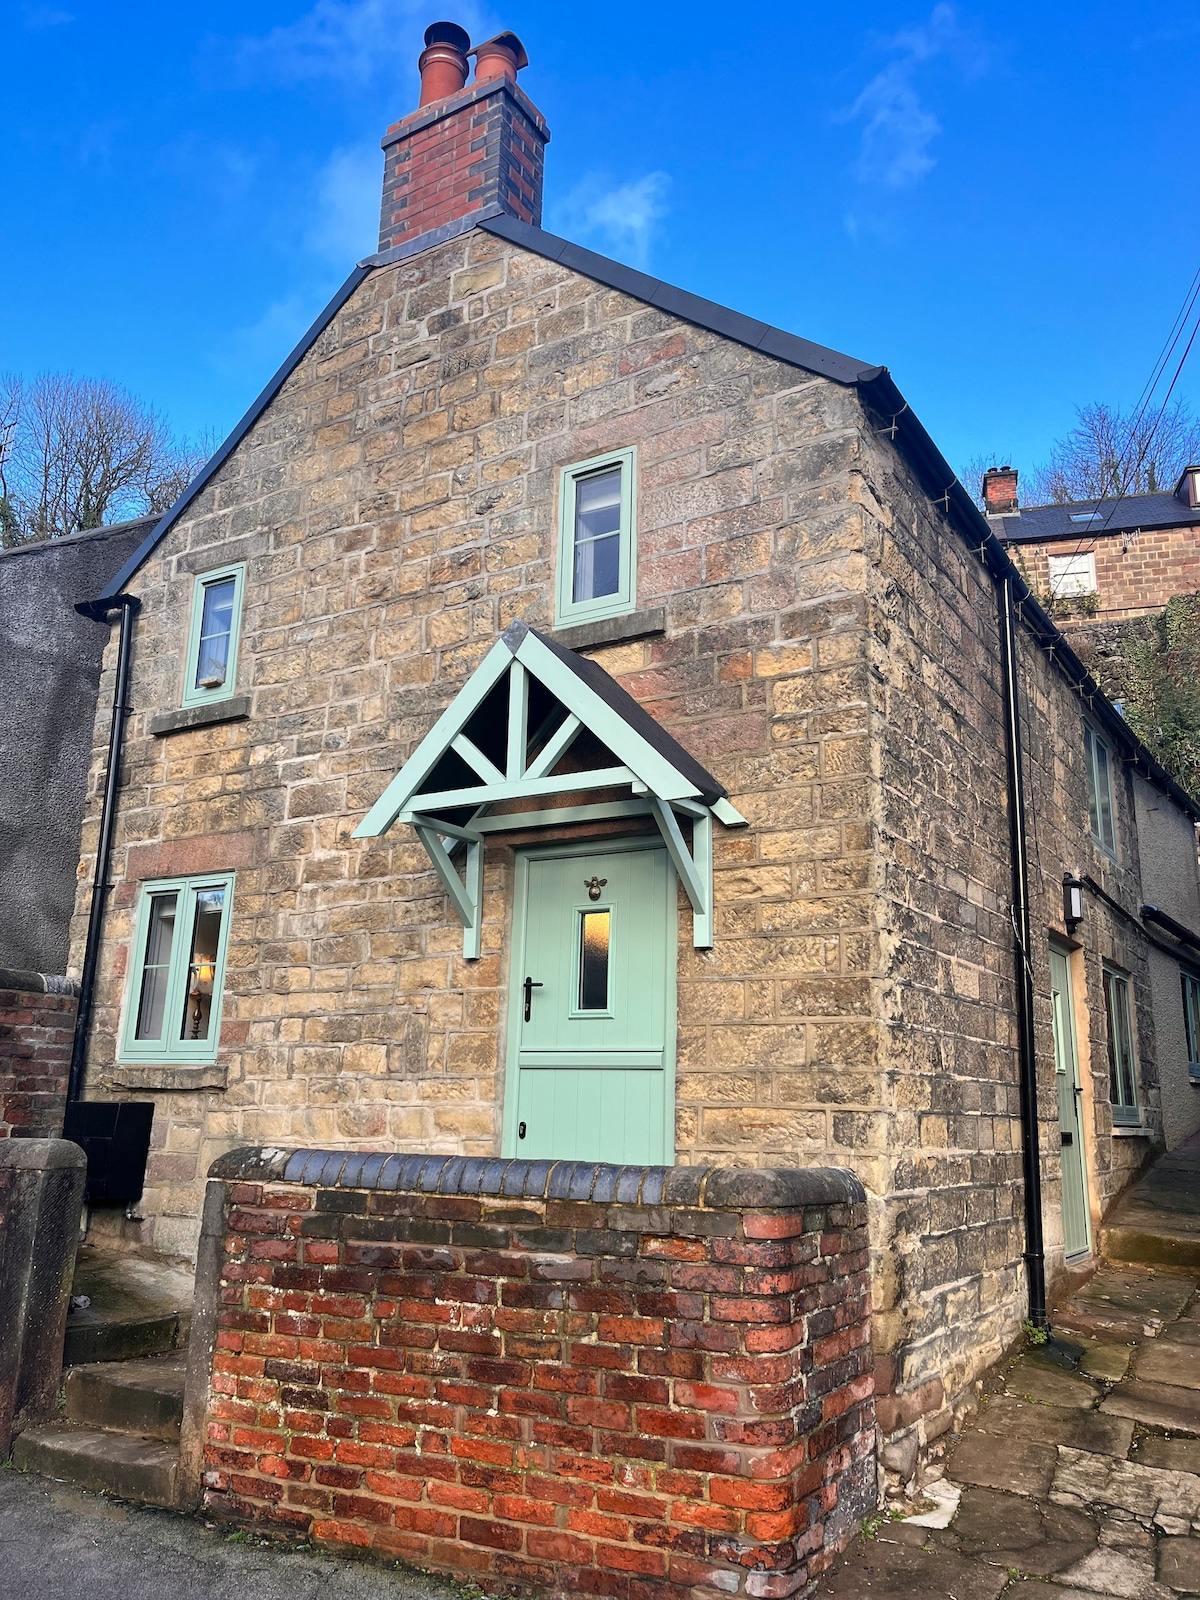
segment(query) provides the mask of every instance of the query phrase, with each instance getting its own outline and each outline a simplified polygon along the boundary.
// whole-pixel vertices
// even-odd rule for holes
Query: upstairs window
[[[1110,1099],[1114,1125],[1137,1125],[1140,1121],[1137,1092],[1137,1071],[1133,1035],[1129,977],[1106,967],[1104,974],[1104,988],[1107,1024],[1110,1073]]]
[[[1087,772],[1090,828],[1094,840],[1107,854],[1116,856],[1112,781],[1112,758],[1110,748],[1090,724],[1084,724],[1085,757]]]
[[[231,697],[235,690],[237,654],[240,630],[244,569],[240,564],[196,577],[193,593],[183,703],[186,708]]]
[[[234,878],[229,873],[149,883],[142,886],[122,1038],[121,1059],[131,1062],[145,1061],[205,1064],[216,1060],[230,902]]]
[[[635,451],[628,449],[563,468],[560,480],[560,516],[556,624],[567,625],[622,615],[634,609],[636,598],[636,547],[634,507]]]
[[[1048,560],[1048,574],[1050,593],[1056,598],[1069,598],[1096,593],[1097,587],[1095,553],[1088,552],[1065,555],[1049,555]]]

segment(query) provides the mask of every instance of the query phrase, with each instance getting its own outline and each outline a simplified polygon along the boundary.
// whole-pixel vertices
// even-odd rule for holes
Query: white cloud
[[[665,172],[655,171],[633,180],[614,186],[599,174],[590,174],[564,199],[554,206],[550,223],[552,231],[561,231],[576,242],[587,242],[618,255],[639,268],[646,265],[659,221],[667,214],[666,198],[671,179]]]
[[[66,11],[44,6],[27,6],[24,11],[25,27],[30,31],[39,31],[64,26],[74,22],[75,18],[73,14]]]
[[[923,24],[878,41],[894,58],[867,84],[840,120],[863,122],[859,151],[853,170],[860,181],[895,190],[907,188],[919,182],[936,164],[930,147],[943,129],[935,114],[923,103],[917,84],[918,68],[940,56],[952,59],[969,78],[986,70],[987,51],[977,38],[960,23],[955,7],[940,0]]]
[[[314,204],[304,242],[314,253],[347,267],[377,249],[383,176],[383,156],[378,149],[354,147],[335,151],[318,174]]]
[[[394,79],[399,68],[414,73],[430,11],[426,0],[319,0],[294,23],[277,27],[261,37],[243,39],[237,53],[240,67],[254,77],[265,76],[291,83],[314,79],[333,79],[348,87],[364,85],[383,73]],[[485,27],[485,14],[474,0],[462,0],[455,12],[456,19],[477,39],[499,30]]]
[[[322,303],[321,297],[295,290],[273,301],[255,322],[232,333],[212,354],[212,364],[222,375],[261,386],[278,367],[314,319]]]

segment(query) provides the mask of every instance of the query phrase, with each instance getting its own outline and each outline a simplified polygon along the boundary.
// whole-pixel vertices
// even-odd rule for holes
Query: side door
[[[1074,1013],[1069,961],[1066,951],[1050,946],[1051,1003],[1061,1148],[1063,1232],[1067,1259],[1087,1254],[1091,1248],[1090,1214],[1080,1112],[1081,1090],[1074,1024]]]
[[[663,847],[632,847],[532,852],[520,858],[510,1000],[510,1078],[504,1144],[506,1155],[653,1165],[673,1160],[675,1007],[675,877]]]

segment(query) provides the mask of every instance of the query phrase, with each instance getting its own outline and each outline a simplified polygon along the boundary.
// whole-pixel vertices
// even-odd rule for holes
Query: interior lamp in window
[[[201,1026],[206,1020],[206,1002],[211,1003],[215,973],[215,964],[212,960],[202,959],[193,965],[193,982],[189,992],[189,999],[192,1003],[191,1022],[191,1038],[196,1039],[202,1038]]]

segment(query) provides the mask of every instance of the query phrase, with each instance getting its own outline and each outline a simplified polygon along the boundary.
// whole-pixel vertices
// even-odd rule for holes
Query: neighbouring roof
[[[413,256],[477,227],[687,321],[788,364],[857,390],[879,434],[891,438],[935,506],[943,511],[972,551],[996,578],[1011,582],[1018,616],[1055,663],[1123,754],[1199,822],[1200,806],[1149,753],[1090,676],[1007,553],[995,529],[955,474],[885,367],[870,364],[799,337],[672,286],[511,217],[497,207],[476,212],[359,263],[295,347],[230,434],[99,597],[86,605],[93,616],[113,601],[258,420],[323,331],[373,270]]]
[[[1059,540],[1107,537],[1144,529],[1171,527],[1191,527],[1200,529],[1200,508],[1193,509],[1172,493],[1148,493],[1113,499],[1022,508],[1019,513],[989,518],[1004,544],[1027,544]]]
[[[59,537],[26,541],[0,550],[0,560],[16,557],[58,552],[82,544],[91,544],[117,537],[135,536],[140,532],[148,535],[160,522],[160,514],[156,513],[145,517],[130,519]]]

